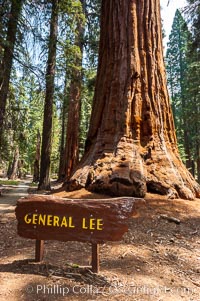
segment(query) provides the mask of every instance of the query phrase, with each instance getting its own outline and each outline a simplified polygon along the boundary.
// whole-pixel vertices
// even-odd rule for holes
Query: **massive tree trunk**
[[[40,179],[38,189],[45,190],[50,190],[50,162],[52,142],[52,129],[53,109],[54,87],[55,68],[56,62],[56,46],[57,42],[58,22],[58,6],[59,0],[52,0],[52,9],[50,29],[49,46],[48,58],[46,76],[46,91],[44,109],[44,119],[43,124],[42,143],[41,156],[40,175]]]
[[[12,66],[14,49],[16,38],[17,29],[18,21],[20,14],[22,6],[23,1],[21,0],[15,1],[17,0],[12,0],[11,3],[11,8],[9,16],[5,45],[3,45],[3,54],[2,61],[0,65],[0,149],[2,146],[2,141],[3,127],[6,104],[6,103],[9,87],[10,77]]]
[[[168,96],[163,56],[160,9],[160,0],[102,0],[101,33],[98,72],[90,126],[86,143],[85,154],[78,168],[67,184],[67,189],[71,190],[86,187],[88,190],[107,193],[115,196],[128,195],[143,197],[147,191],[163,194],[172,198],[177,197],[189,199],[200,196],[200,188],[182,162],[178,152],[173,118]]]

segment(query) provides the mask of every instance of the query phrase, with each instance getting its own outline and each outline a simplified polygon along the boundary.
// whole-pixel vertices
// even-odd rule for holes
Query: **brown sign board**
[[[26,197],[18,200],[15,212],[18,223],[18,234],[23,237],[39,240],[77,241],[96,243],[94,244],[102,243],[106,241],[116,241],[121,240],[124,233],[128,231],[128,221],[131,216],[136,215],[136,204],[142,200],[131,197],[125,197],[106,199],[66,199],[55,196],[43,195],[30,195]]]

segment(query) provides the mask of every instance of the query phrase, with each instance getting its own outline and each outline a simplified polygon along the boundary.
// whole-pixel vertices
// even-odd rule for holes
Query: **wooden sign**
[[[137,199],[130,197],[126,197],[106,199],[66,199],[55,196],[37,195],[30,195],[17,201],[17,205],[15,211],[18,222],[18,234],[23,237],[27,238],[36,239],[36,261],[42,261],[44,250],[44,240],[72,241],[89,242],[92,244],[92,268],[93,272],[99,272],[99,243],[103,243],[106,241],[116,241],[121,240],[124,233],[128,231],[128,221],[130,217],[136,215],[136,204],[144,202],[144,199]]]
[[[23,237],[41,240],[78,241],[84,242],[101,243],[108,241],[116,241],[121,240],[123,235],[128,229],[128,219],[136,213],[135,202],[136,204],[136,198],[127,197],[107,199],[65,199],[54,196],[29,195],[28,197],[22,198],[17,201],[16,214],[18,222],[18,234]]]

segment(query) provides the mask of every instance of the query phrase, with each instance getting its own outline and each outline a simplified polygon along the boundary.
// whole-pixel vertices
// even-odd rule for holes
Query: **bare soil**
[[[122,241],[113,243],[109,242],[100,246],[100,274],[93,274],[87,266],[91,263],[91,247],[88,243],[45,241],[45,257],[42,263],[34,263],[34,241],[19,237],[16,230],[17,224],[14,211],[16,199],[26,191],[11,189],[15,191],[15,196],[9,195],[10,189],[0,197],[0,233],[1,237],[0,246],[0,301],[6,301],[81,300],[118,300],[122,300],[185,301],[200,301],[200,200],[188,201],[178,199],[174,200],[168,200],[164,197],[148,194],[146,198],[146,204],[139,209],[137,217],[130,220],[129,230]],[[68,193],[62,192],[56,194],[60,196],[72,198],[99,198],[99,195],[92,194],[84,190]]]

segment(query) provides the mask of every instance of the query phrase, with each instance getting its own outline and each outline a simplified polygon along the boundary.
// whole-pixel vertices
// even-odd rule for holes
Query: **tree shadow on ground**
[[[78,296],[81,297],[81,300],[88,300],[92,295],[97,293],[110,286],[110,284],[106,277],[105,277],[100,274],[96,274],[92,272],[89,268],[74,267],[64,266],[61,267],[41,262],[42,263],[35,263],[34,260],[28,259],[23,260],[16,260],[10,263],[4,264],[0,264],[0,273],[13,273],[18,275],[27,275],[27,279],[35,279],[30,281],[29,281],[17,292],[18,298],[17,300],[29,301],[42,300],[66,300],[66,298],[70,298],[70,300]]]
[[[10,263],[0,264],[0,272],[6,272],[17,274],[23,274],[38,275],[46,277],[55,277],[65,279],[69,279],[77,282],[81,282],[87,284],[91,284],[95,283],[102,286],[109,285],[109,284],[106,278],[100,274],[93,273],[89,267],[71,267],[66,265],[61,267],[47,263],[43,262],[37,263],[32,259],[26,259],[22,260],[16,260]]]

